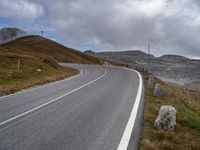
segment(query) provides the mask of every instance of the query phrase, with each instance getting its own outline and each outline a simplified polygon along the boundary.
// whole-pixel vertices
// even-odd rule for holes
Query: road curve
[[[137,94],[144,91],[140,89],[141,85],[141,81],[137,72],[123,68],[98,66],[62,64],[80,69],[82,73],[74,77],[70,78],[48,85],[35,88],[7,96],[0,97],[0,150],[55,150],[106,150],[129,149],[133,149],[137,148],[141,126],[143,109],[143,98],[141,98],[141,93]],[[127,133],[130,134],[130,138],[127,138]]]

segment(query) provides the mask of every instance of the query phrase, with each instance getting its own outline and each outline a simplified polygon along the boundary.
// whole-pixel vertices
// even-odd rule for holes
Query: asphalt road
[[[133,149],[137,147],[138,138],[141,126],[141,120],[143,105],[143,100],[140,100],[141,93],[139,93],[141,84],[141,80],[138,74],[131,70],[121,68],[96,66],[78,65],[69,65],[78,68],[83,71],[79,75],[51,84],[31,89],[7,96],[0,97],[0,150],[108,150]]]

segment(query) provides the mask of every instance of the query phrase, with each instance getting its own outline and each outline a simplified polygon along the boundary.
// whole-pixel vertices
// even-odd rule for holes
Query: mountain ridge
[[[186,84],[190,84],[196,82],[200,80],[200,60],[187,58],[183,56],[170,54],[168,54],[160,57],[156,57],[152,55],[149,56],[149,60],[150,70],[154,75],[161,79],[165,81],[183,85]],[[109,52],[105,52],[87,53],[90,55],[95,56],[99,58],[106,59],[111,61],[123,63],[127,65],[132,68],[136,69],[137,67],[141,67],[147,69],[148,67],[148,55],[145,53],[141,51],[140,52],[132,50],[132,51]]]
[[[6,48],[13,52],[22,53],[38,54],[48,55],[55,59],[56,61],[61,62],[74,63],[93,64],[102,64],[102,62],[98,59],[91,56],[86,55],[79,51],[71,48],[66,47],[56,42],[51,40],[44,37],[39,36],[35,35],[28,35],[30,36],[21,37],[9,42],[2,44],[1,47]]]

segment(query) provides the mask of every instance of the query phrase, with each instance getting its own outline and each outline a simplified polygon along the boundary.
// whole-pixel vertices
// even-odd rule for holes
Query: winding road
[[[63,65],[77,68],[81,70],[80,74],[64,80],[16,93],[11,95],[0,97],[0,150],[116,150],[137,149],[139,137],[142,125],[143,105],[143,82],[139,73],[133,70],[117,67],[81,65],[65,64],[61,64]]]

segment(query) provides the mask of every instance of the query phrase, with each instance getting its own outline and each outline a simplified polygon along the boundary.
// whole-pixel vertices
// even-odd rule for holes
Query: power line
[[[150,57],[149,59],[150,53],[150,42],[148,45],[148,61],[147,59],[148,63],[147,61],[148,65],[148,73],[150,70],[150,65],[149,61]]]

